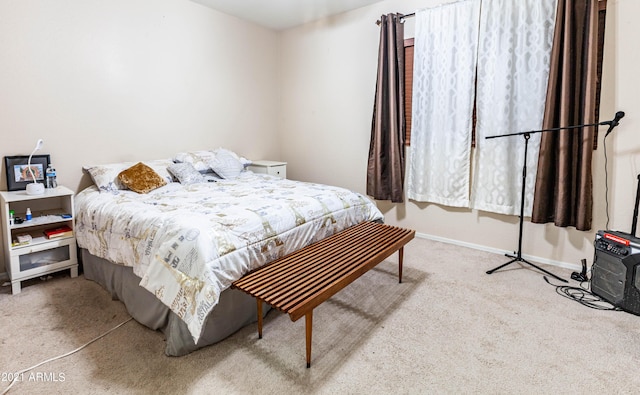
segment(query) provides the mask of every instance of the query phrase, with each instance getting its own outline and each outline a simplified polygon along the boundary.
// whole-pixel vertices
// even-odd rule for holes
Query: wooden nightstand
[[[268,174],[276,176],[283,178],[286,178],[286,168],[287,162],[274,161],[266,160],[258,160],[252,162],[252,164],[248,166],[248,169],[256,173]]]
[[[13,295],[21,292],[21,281],[41,276],[61,270],[70,269],[71,277],[78,277],[78,266],[75,236],[73,232],[74,222],[74,212],[73,191],[63,186],[51,189],[45,189],[45,193],[40,195],[27,195],[25,191],[0,191],[1,213],[4,256],[7,273],[10,277]],[[10,211],[14,211],[14,215],[25,221],[27,208],[31,210],[32,220],[10,224]],[[53,236],[47,237],[44,232],[60,228],[66,226],[73,231],[64,233],[60,236]],[[18,236],[27,236],[31,240],[23,243],[18,243]]]

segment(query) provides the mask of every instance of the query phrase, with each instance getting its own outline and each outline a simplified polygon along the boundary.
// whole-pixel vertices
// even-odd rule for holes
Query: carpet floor
[[[489,276],[484,272],[507,261],[504,256],[424,239],[415,239],[405,247],[405,266],[402,285],[397,282],[397,253],[314,310],[312,367],[305,368],[304,319],[292,323],[288,316],[273,310],[265,318],[263,339],[258,340],[254,323],[219,343],[179,358],[164,356],[164,336],[129,319],[126,308],[95,283],[82,277],[69,278],[68,272],[24,282],[22,293],[11,296],[10,287],[0,287],[0,391],[6,390],[13,373],[74,350],[126,321],[123,325],[84,348],[65,357],[42,364],[20,375],[9,394],[306,394],[449,394],[636,393],[640,385],[640,317],[624,312],[592,309],[562,296],[536,270],[515,263]],[[544,265],[545,269],[569,280],[570,271]]]

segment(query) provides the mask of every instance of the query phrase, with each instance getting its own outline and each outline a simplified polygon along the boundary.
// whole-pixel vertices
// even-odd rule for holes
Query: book
[[[18,234],[20,235],[16,235],[17,240],[13,240],[12,247],[22,246],[30,244],[32,240],[32,236],[28,234]]]
[[[60,227],[51,229],[48,229],[44,231],[45,236],[49,239],[66,237],[71,236],[73,235],[73,231],[70,227],[65,225],[65,226]]]

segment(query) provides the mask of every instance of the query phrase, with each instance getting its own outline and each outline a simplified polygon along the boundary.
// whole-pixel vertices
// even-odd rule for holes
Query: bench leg
[[[262,312],[263,302],[260,298],[256,298],[257,304],[258,325],[258,336],[260,340],[262,337],[263,315]]]
[[[307,368],[310,368],[311,354],[312,331],[312,318],[313,310],[312,310],[305,314],[306,337],[306,356]]]
[[[402,246],[399,250],[399,283],[402,283],[402,279],[403,261],[403,248]]]

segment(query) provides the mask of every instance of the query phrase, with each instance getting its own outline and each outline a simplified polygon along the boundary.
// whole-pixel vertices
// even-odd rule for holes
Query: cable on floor
[[[133,319],[134,318],[129,318],[111,329],[95,338],[94,339],[75,349],[62,355],[50,358],[37,364],[33,366],[14,373],[14,377],[9,385],[2,393],[2,395],[8,394],[7,393],[18,380],[21,375],[42,365],[68,356],[73,354],[83,349],[98,340],[106,336],[117,329]]]
[[[564,297],[577,302],[587,307],[598,310],[623,311],[621,308],[614,306],[597,295],[594,294],[583,286],[584,281],[580,283],[580,287],[561,285],[557,285],[550,282],[548,278],[544,275],[544,280],[549,284],[555,287],[557,293]]]

